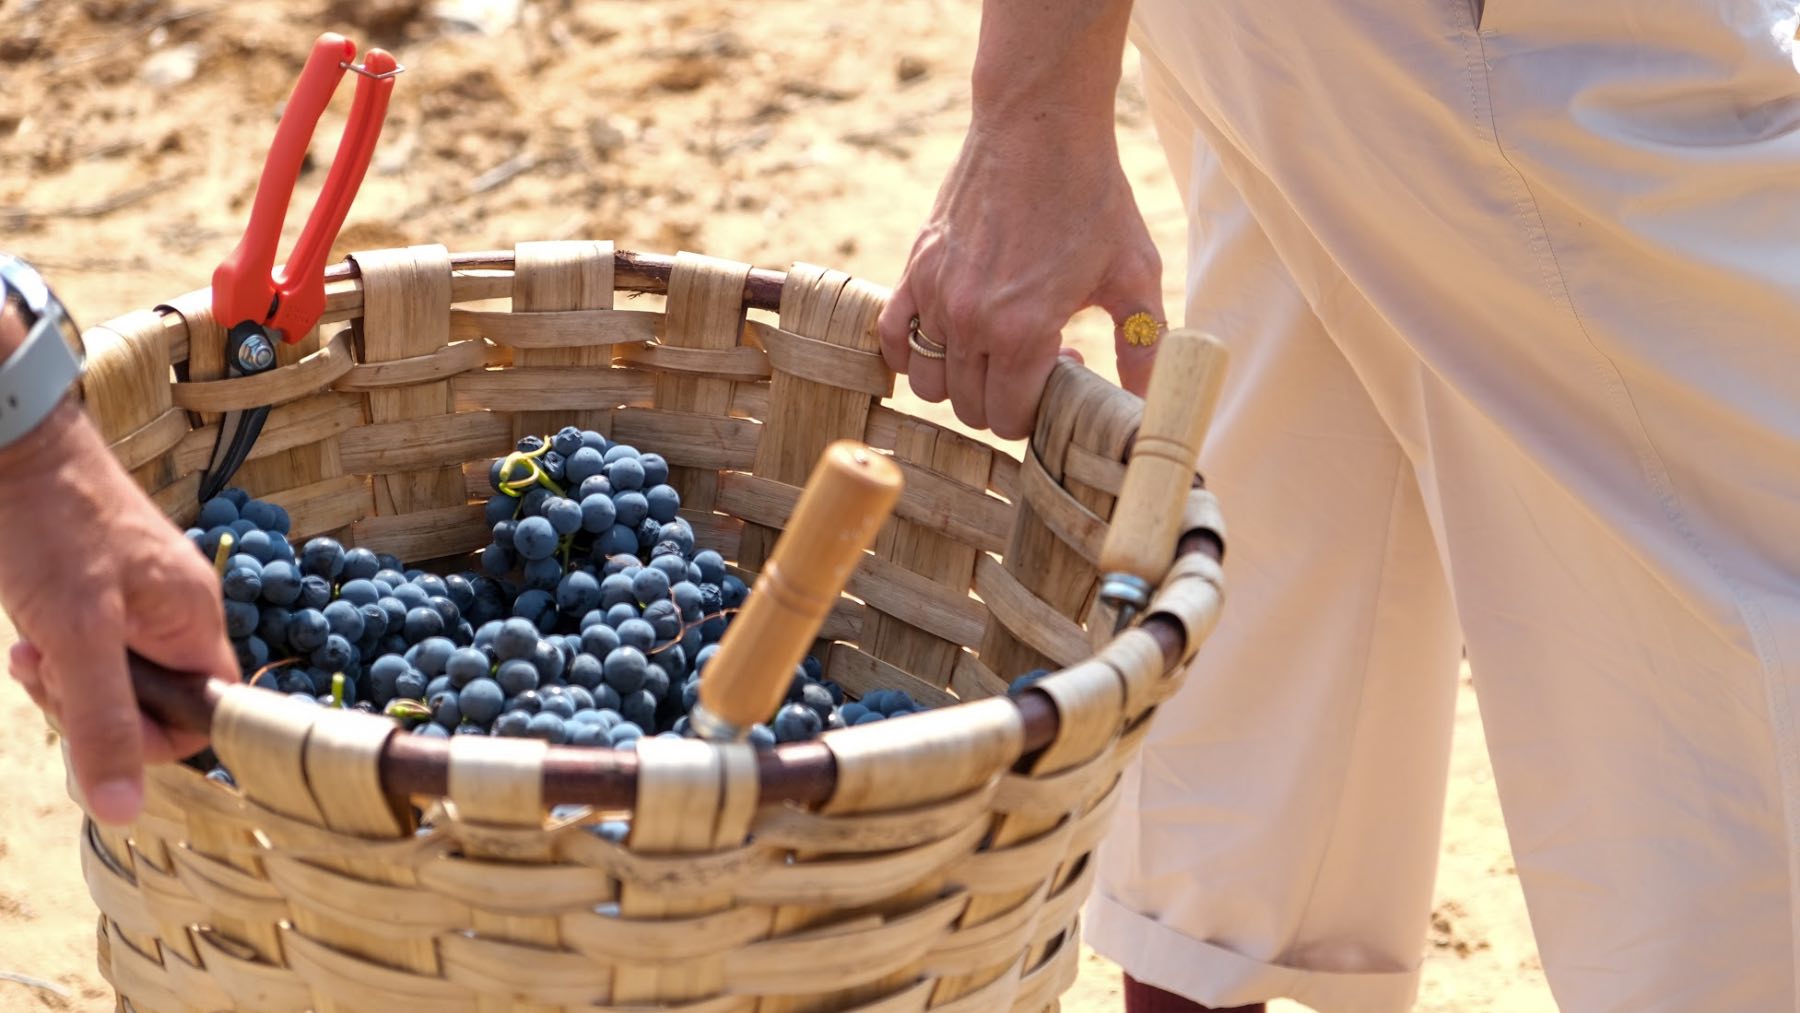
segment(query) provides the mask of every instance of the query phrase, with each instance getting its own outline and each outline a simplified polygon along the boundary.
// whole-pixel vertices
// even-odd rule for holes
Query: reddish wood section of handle
[[[830,444],[814,469],[791,517],[739,615],[733,619],[700,681],[700,703],[711,716],[737,730],[747,731],[753,724],[770,720],[783,701],[797,666],[816,637],[824,618],[898,500],[904,480],[895,462],[859,442],[846,440]]]

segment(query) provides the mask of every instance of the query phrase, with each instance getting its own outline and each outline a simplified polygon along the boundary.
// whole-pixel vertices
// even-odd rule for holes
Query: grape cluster
[[[400,560],[318,536],[295,551],[285,538],[291,524],[284,510],[231,489],[205,504],[189,538],[220,569],[228,626],[246,678],[256,685],[320,704],[384,713],[419,735],[442,737],[458,734],[540,738],[551,743],[628,748],[646,736],[687,736],[702,673],[750,590],[716,551],[698,548],[664,458],[574,426],[547,437],[527,436],[489,468],[493,494],[484,507],[493,539],[479,555],[480,571],[440,575],[404,567]],[[852,702],[810,656],[799,665],[778,713],[750,729],[750,742],[760,747],[814,738],[825,730],[890,719],[925,709],[901,690],[875,690]]]

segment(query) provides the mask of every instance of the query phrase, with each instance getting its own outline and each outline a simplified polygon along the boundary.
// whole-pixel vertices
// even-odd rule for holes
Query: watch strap
[[[47,321],[41,321],[32,327],[25,341],[0,367],[0,447],[9,446],[34,429],[55,410],[82,373],[82,365],[57,326]]]

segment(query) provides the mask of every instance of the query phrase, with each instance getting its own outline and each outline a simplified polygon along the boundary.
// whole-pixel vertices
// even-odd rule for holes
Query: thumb
[[[134,820],[142,803],[142,737],[137,703],[127,676],[123,639],[124,608],[116,587],[85,604],[63,612],[63,620],[36,632],[35,641],[42,653],[42,669],[47,679],[60,687],[60,723],[68,744],[72,774],[91,814],[104,823],[122,825]]]

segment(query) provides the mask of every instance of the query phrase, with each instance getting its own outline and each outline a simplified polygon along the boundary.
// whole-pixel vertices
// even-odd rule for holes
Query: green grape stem
[[[226,532],[221,535],[218,549],[216,550],[213,562],[213,567],[217,575],[223,579],[232,550],[236,540],[235,536],[230,532]]]

